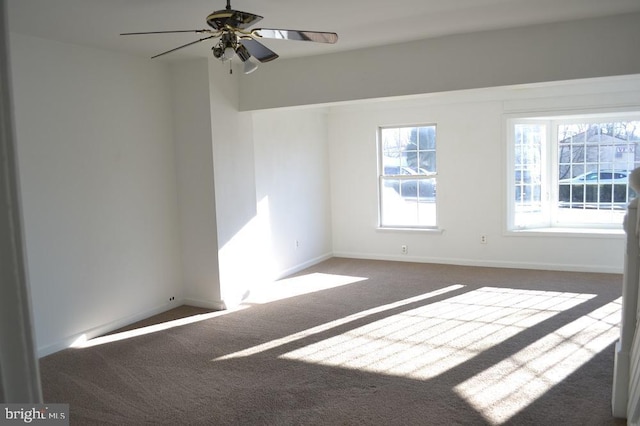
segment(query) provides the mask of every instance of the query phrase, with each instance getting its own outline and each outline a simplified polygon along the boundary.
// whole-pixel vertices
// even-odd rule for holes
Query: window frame
[[[392,180],[433,179],[437,183],[438,135],[438,127],[436,123],[423,123],[421,124],[381,125],[377,127],[376,134],[377,170],[377,213],[377,228],[380,230],[397,230],[420,231],[438,231],[438,213],[437,192],[435,193],[433,202],[435,214],[435,220],[433,224],[423,225],[416,223],[410,225],[398,224],[384,224],[384,217],[383,192],[385,187],[384,180]],[[436,161],[436,171],[432,173],[429,172],[421,174],[408,174],[384,175],[384,151],[382,134],[383,130],[390,129],[409,129],[414,128],[416,129],[430,127],[434,128],[435,134],[435,146],[433,150]],[[401,164],[397,167],[402,168]]]
[[[578,124],[626,121],[640,121],[640,107],[629,109],[622,109],[539,112],[508,114],[503,115],[506,159],[506,189],[505,193],[506,231],[509,234],[536,232],[589,234],[613,234],[618,235],[622,233],[622,223],[613,223],[578,221],[574,222],[559,222],[558,217],[559,207],[557,202],[552,201],[559,199],[559,155],[558,126],[565,124]],[[533,221],[522,226],[516,226],[516,158],[515,129],[518,124],[530,124],[545,125],[545,142],[543,142],[541,157],[542,168],[541,185],[541,208],[539,221]]]

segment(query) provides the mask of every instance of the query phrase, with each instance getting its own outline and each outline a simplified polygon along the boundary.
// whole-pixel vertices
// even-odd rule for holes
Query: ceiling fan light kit
[[[333,44],[337,42],[338,34],[331,32],[326,32],[263,28],[248,30],[247,28],[261,20],[262,16],[231,9],[230,0],[227,0],[226,9],[215,11],[207,17],[206,22],[213,29],[164,31],[121,33],[121,35],[135,35],[181,33],[209,34],[207,36],[153,56],[153,59],[200,42],[211,39],[219,38],[218,42],[212,48],[213,57],[224,62],[230,61],[236,56],[242,61],[244,74],[248,74],[256,70],[259,64],[277,59],[278,55],[258,40],[263,39],[274,39],[306,41]]]

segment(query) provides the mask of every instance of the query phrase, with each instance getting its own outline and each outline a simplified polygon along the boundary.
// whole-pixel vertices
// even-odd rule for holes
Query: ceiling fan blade
[[[335,33],[331,32],[306,31],[300,30],[274,29],[260,28],[252,31],[251,34],[260,38],[281,39],[307,41],[333,44],[337,42],[339,36]]]
[[[167,51],[163,52],[152,57],[151,59],[159,57],[175,51],[189,46],[218,36],[219,35],[215,34],[210,36],[182,45]]]
[[[277,59],[279,56],[274,52],[270,49],[261,43],[256,40],[248,38],[241,38],[240,41],[241,45],[247,49],[251,55],[261,62],[268,62]]]
[[[122,33],[119,35],[137,35],[154,34],[177,33],[213,33],[213,31],[208,29],[203,29],[201,30],[177,30],[163,31],[141,32],[134,32]]]

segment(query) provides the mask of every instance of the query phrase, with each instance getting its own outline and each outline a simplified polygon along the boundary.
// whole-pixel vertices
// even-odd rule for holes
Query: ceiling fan
[[[326,32],[280,29],[261,28],[248,30],[250,26],[261,20],[262,16],[246,12],[231,9],[230,0],[227,0],[225,9],[212,12],[205,21],[212,29],[166,31],[138,32],[121,33],[120,35],[133,35],[179,33],[191,33],[208,34],[207,36],[158,54],[151,58],[156,58],[200,42],[211,39],[219,38],[218,43],[212,47],[213,56],[222,61],[228,61],[237,55],[244,64],[244,73],[247,74],[257,69],[258,64],[250,59],[254,58],[260,62],[268,62],[278,58],[277,54],[258,40],[263,38],[268,39],[278,39],[307,41],[334,44],[338,41],[338,35],[333,32]]]

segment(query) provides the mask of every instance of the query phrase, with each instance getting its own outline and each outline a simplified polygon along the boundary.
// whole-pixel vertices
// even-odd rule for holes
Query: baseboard
[[[193,299],[189,298],[183,299],[183,304],[186,305],[202,308],[216,310],[215,311],[228,309],[226,305],[223,301],[213,301]]]
[[[530,262],[503,261],[472,259],[458,258],[425,257],[405,255],[393,255],[369,253],[339,252],[334,252],[333,257],[339,257],[361,259],[394,261],[424,263],[445,264],[454,265],[505,268],[539,270],[563,271],[570,272],[584,272],[601,273],[622,274],[622,269],[603,265],[561,264]]]
[[[361,259],[444,264],[467,266],[477,266],[507,268],[543,270],[570,271],[619,274],[623,272],[617,269],[600,265],[584,265],[554,264],[527,262],[495,261],[456,258],[422,257],[406,255],[394,255],[347,252],[334,252],[321,255],[281,271],[275,275],[274,281],[296,273],[333,257],[339,257]],[[38,357],[43,357],[67,348],[71,346],[80,339],[90,339],[128,325],[132,323],[169,310],[183,304],[216,310],[223,310],[228,309],[224,301],[216,301],[192,299],[187,298],[162,305],[131,316],[119,319],[104,325],[80,332],[49,345],[38,347],[37,352]]]
[[[312,266],[333,257],[333,253],[326,253],[281,271],[274,273],[271,277],[267,277],[265,281],[276,281]],[[182,303],[197,307],[213,309],[214,310],[224,310],[234,308],[241,302],[231,303],[228,301],[213,301],[185,298]],[[250,294],[253,289],[248,289],[247,294]]]
[[[336,256],[332,253],[326,253],[322,255],[304,262],[295,266],[279,272],[275,275],[274,280],[281,279],[290,275],[294,274],[307,268],[313,266],[330,258]]]
[[[91,339],[118,329],[133,323],[175,308],[185,303],[181,300],[177,300],[130,316],[115,320],[103,325],[80,332],[49,345],[37,347],[37,356],[40,358],[71,347],[77,342]]]
[[[627,418],[627,407],[629,400],[629,378],[630,356],[629,351],[622,351],[620,341],[617,341],[615,347],[613,383],[612,396],[612,413],[615,418]]]

